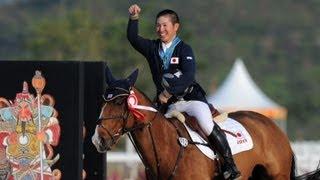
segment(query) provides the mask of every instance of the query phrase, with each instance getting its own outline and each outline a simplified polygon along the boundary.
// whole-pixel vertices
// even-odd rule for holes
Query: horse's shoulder
[[[176,118],[174,117],[170,118],[165,119],[172,124],[177,130],[184,130],[185,127],[184,127],[183,123]]]
[[[179,135],[183,136],[184,137],[189,137],[188,130],[187,132],[186,126],[188,126],[188,128],[198,133],[203,139],[207,139],[207,138],[202,131],[199,125],[196,120],[193,116],[189,116],[188,114],[184,113],[182,113],[185,118],[184,122],[182,122],[178,119],[174,117],[175,118],[168,118],[167,120],[174,125]]]
[[[172,126],[175,129],[179,136],[188,137],[189,137],[188,133],[185,126],[184,126],[183,122],[182,122],[175,117],[171,117],[173,118],[166,118],[164,123],[169,123],[171,127]]]

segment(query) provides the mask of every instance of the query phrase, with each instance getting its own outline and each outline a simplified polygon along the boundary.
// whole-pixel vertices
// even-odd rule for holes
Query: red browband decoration
[[[136,118],[139,120],[144,121],[145,119],[145,115],[136,109],[135,106],[138,105],[138,99],[135,94],[131,89],[130,94],[127,99],[128,106],[130,111],[134,116]]]

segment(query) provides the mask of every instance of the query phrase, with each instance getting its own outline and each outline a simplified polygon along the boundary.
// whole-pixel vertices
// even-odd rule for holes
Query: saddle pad
[[[218,124],[221,128],[222,129],[226,131],[226,133],[225,133],[233,155],[234,155],[241,152],[249,150],[253,148],[253,144],[251,136],[249,134],[245,128],[238,122],[228,117],[226,121],[218,122]],[[183,123],[187,130],[191,138],[194,142],[207,143],[199,134],[189,128],[185,123]],[[209,158],[213,160],[215,156],[214,152],[209,147],[202,145],[196,145],[200,151],[204,154]]]

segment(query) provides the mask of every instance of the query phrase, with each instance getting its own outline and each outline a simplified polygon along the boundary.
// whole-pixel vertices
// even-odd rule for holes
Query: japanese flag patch
[[[172,57],[170,63],[171,64],[179,64],[179,58],[177,57]]]

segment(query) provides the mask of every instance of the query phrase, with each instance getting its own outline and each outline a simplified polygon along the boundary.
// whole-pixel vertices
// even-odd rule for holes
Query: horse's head
[[[124,79],[115,79],[107,66],[105,76],[106,74],[106,81],[107,87],[105,92],[103,96],[105,103],[102,108],[97,124],[94,136],[92,138],[92,142],[96,147],[99,152],[104,152],[111,149],[111,147],[117,143],[121,136],[127,133],[143,127],[146,123],[146,121],[139,121],[144,118],[144,114],[137,110],[142,108],[142,109],[147,110],[154,109],[150,107],[143,106],[137,104],[138,99],[142,102],[146,101],[140,97],[145,97],[141,94],[133,87],[138,75],[138,70],[136,70],[130,75]]]

